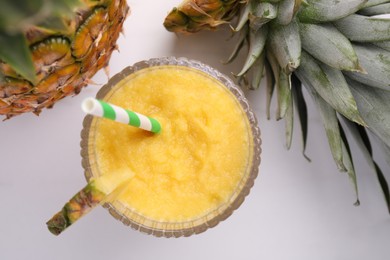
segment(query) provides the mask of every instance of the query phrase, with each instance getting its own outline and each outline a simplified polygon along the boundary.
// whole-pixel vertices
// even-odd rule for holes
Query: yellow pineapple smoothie
[[[187,66],[163,65],[149,67],[131,73],[111,86],[102,99],[107,102],[154,118],[159,121],[162,127],[161,133],[154,134],[141,129],[105,119],[92,118],[88,154],[93,176],[127,173],[132,176],[125,189],[110,203],[117,212],[118,218],[127,218],[130,225],[132,221],[141,227],[166,231],[172,230],[189,229],[202,225],[224,213],[238,197],[251,174],[254,154],[254,144],[251,126],[245,111],[233,93],[218,80],[204,72]]]

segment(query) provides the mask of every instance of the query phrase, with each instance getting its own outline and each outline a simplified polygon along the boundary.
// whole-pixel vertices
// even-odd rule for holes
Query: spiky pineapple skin
[[[50,108],[58,101],[67,96],[78,94],[88,83],[91,77],[100,69],[107,66],[112,52],[117,48],[116,43],[129,10],[126,0],[83,0],[86,6],[76,11],[74,18],[66,21],[70,31],[63,34],[32,26],[24,32],[31,51],[38,82],[34,84],[16,73],[12,67],[5,63],[0,61],[0,74],[4,77],[0,79],[0,114],[7,118],[27,112],[38,114],[45,108]]]
[[[46,223],[49,230],[53,235],[58,235],[80,218],[85,215],[102,202],[106,195],[98,186],[94,181],[89,183],[69,200],[58,213],[57,213]]]

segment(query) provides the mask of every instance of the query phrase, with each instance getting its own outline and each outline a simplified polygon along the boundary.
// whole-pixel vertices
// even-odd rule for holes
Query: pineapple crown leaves
[[[35,1],[23,0],[14,1],[12,0],[3,0],[1,4],[0,13],[0,59],[10,65],[15,71],[34,84],[36,83],[36,78],[35,71],[30,51],[28,46],[28,42],[25,36],[26,31],[33,26],[39,27],[48,30],[67,31],[67,26],[63,19],[73,16],[75,8],[80,7],[83,3],[79,0],[39,0]]]
[[[275,94],[277,103],[276,120],[285,119],[287,149],[291,144],[295,109],[300,123],[303,143],[303,152],[305,157],[306,142],[308,131],[308,121],[305,97],[301,91],[304,86],[317,105],[322,119],[332,155],[339,169],[347,173],[351,180],[359,203],[357,181],[351,153],[348,143],[349,139],[354,139],[360,148],[377,177],[390,213],[390,194],[387,182],[380,168],[374,161],[366,128],[370,133],[370,137],[378,138],[384,147],[384,152],[390,159],[390,107],[388,103],[390,96],[390,0],[358,0],[340,1],[318,0],[251,0],[243,2],[236,1],[235,19],[229,20],[232,30],[239,34],[237,44],[227,62],[233,61],[244,45],[248,45],[248,54],[241,71],[236,76],[240,85],[245,85],[253,90],[260,86],[261,78],[266,75],[266,105],[267,117],[270,118],[271,99]],[[185,32],[195,32],[205,28],[196,26]],[[186,15],[186,24],[191,24],[193,17]],[[170,31],[182,31],[187,29],[182,26],[180,30],[170,27]],[[343,130],[348,130],[349,136],[345,135]]]

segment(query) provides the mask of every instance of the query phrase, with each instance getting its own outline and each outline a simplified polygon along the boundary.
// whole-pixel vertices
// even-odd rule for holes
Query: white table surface
[[[297,123],[291,151],[286,151],[284,144],[284,123],[265,119],[265,99],[264,90],[246,93],[256,112],[262,132],[263,150],[259,176],[249,196],[240,208],[230,218],[204,233],[187,238],[171,239],[153,237],[130,229],[114,219],[100,206],[57,238],[46,230],[45,222],[79,189],[86,184],[80,162],[80,133],[84,116],[80,109],[80,103],[85,97],[94,96],[100,87],[90,85],[77,96],[65,99],[55,105],[54,109],[45,111],[38,117],[28,114],[0,123],[0,260],[18,259],[154,259],[232,259],[343,260],[390,259],[390,219],[376,178],[352,142],[352,147],[356,160],[361,206],[353,206],[355,199],[353,189],[346,175],[338,172],[331,156],[320,118],[312,102],[308,100],[310,121],[307,153],[312,159],[311,164],[301,156],[301,140]],[[230,54],[234,41],[226,41],[230,35],[227,29],[214,33],[207,32],[185,37],[166,32],[162,25],[165,15],[179,0],[154,1],[150,0],[135,1],[127,1],[133,10],[125,24],[125,37],[121,36],[119,43],[120,53],[113,54],[110,66],[112,75],[140,60],[164,56],[183,56],[200,60],[226,73],[238,72],[244,57],[227,66],[221,64],[221,60]],[[92,79],[97,83],[104,84],[108,80],[102,71]],[[383,157],[377,152],[383,166]],[[386,173],[389,179],[389,166]]]

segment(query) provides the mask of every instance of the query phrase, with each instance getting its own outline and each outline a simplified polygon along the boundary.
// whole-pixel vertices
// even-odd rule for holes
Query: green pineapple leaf
[[[390,164],[390,147],[384,144],[384,143],[380,143],[382,144],[383,151],[385,154],[385,158],[389,166]]]
[[[390,41],[384,41],[380,42],[373,42],[373,44],[385,50],[390,51]]]
[[[299,70],[295,72],[299,79],[307,89],[313,98],[316,102],[323,122],[332,154],[337,166],[339,170],[347,173],[353,185],[355,192],[356,196],[356,200],[355,205],[360,205],[359,199],[357,183],[357,179],[349,146],[348,141],[345,136],[344,132],[340,124],[338,119],[336,110],[331,107],[317,92],[316,90]]]
[[[48,19],[54,17],[64,18],[66,17],[73,16],[75,8],[82,6],[81,0],[37,0],[33,1],[29,0],[20,0],[16,1],[12,0],[2,0],[0,11],[0,32],[3,31],[14,34],[22,32],[29,26],[44,23]]]
[[[268,26],[264,26],[259,29],[255,31],[251,29],[249,31],[249,51],[244,65],[241,71],[242,72],[239,72],[237,76],[241,76],[244,75],[255,62],[261,54],[265,46],[266,41],[268,33]]]
[[[0,32],[0,59],[9,64],[15,71],[34,84],[36,83],[36,76],[31,54],[26,40],[24,35],[20,33],[12,35],[8,35],[3,32]]]
[[[0,13],[0,31],[15,32],[22,31],[23,25],[26,19],[28,19],[31,17],[35,17],[35,14],[37,14],[44,4],[44,0],[28,1],[30,0],[20,0],[16,1],[12,0],[2,0],[1,4]]]
[[[386,143],[380,142],[379,142],[381,145],[382,150],[384,154],[384,157],[388,165],[390,166],[390,147],[385,144]]]
[[[280,70],[279,73],[279,83],[276,88],[277,92],[277,99],[278,103],[276,115],[276,119],[279,120],[285,117],[287,111],[291,105],[291,74],[288,74],[282,70]]]
[[[334,23],[338,30],[343,33],[346,37],[352,41],[363,42],[368,42],[383,41],[390,40],[390,19],[386,18],[381,18],[365,16],[356,14],[351,15],[339,20]],[[357,23],[360,26],[356,26]]]
[[[379,182],[384,196],[389,213],[390,213],[390,196],[389,187],[386,179],[382,171],[375,161],[374,163],[375,169],[375,170]]]
[[[82,0],[54,0],[56,1],[51,0],[52,8],[53,15],[54,14],[59,16],[62,15],[69,16],[73,16],[75,8],[80,7],[84,5],[81,1]]]
[[[338,112],[342,114],[351,120],[363,125],[366,125],[359,112],[355,100],[343,75],[340,71],[329,66],[315,59],[303,50],[301,58],[301,66],[296,70],[300,73],[297,75],[305,75],[305,80],[309,82],[311,86],[313,86],[318,94]],[[298,78],[302,81],[301,77]]]
[[[357,55],[350,41],[330,23],[316,24],[309,24],[299,23],[300,30],[299,30],[302,41],[302,46],[304,50],[318,60],[332,67],[340,70],[355,71],[361,71]]]
[[[295,11],[299,8],[300,2],[295,0],[293,1],[285,0],[281,2],[278,7],[278,15],[275,19],[275,21],[279,24],[286,25],[290,23],[294,17],[295,13]]]
[[[288,25],[279,25],[275,23],[272,24],[267,45],[271,48],[281,68],[286,72],[291,72],[295,70],[300,64],[301,49],[301,39],[300,39],[298,23],[295,20]]]
[[[386,14],[390,13],[390,3],[384,3],[375,6],[369,7],[359,10],[359,14],[366,15],[366,16],[370,16],[377,15]]]
[[[72,31],[68,24],[60,17],[49,17],[44,21],[37,25],[37,27],[39,27],[48,31],[52,33],[58,33],[63,35],[67,35],[71,33]]]
[[[297,112],[300,125],[302,138],[302,153],[305,158],[309,161],[311,161],[309,157],[307,156],[305,152],[306,148],[308,131],[308,117],[306,101],[305,100],[302,91],[302,84],[299,80],[295,75],[293,72],[292,77],[293,78],[291,78],[293,102]]]
[[[341,134],[342,141],[343,159],[343,163],[347,171],[347,173],[353,185],[355,192],[356,198],[356,202],[354,203],[355,207],[360,205],[358,188],[357,183],[357,178],[353,163],[351,151],[344,131],[339,121],[340,136]]]
[[[266,115],[268,120],[271,118],[270,113],[271,107],[271,103],[274,90],[276,82],[275,78],[273,74],[273,70],[271,68],[271,64],[270,66],[269,60],[266,59],[265,62],[266,82]]]
[[[237,43],[234,48],[234,49],[231,54],[227,60],[222,63],[227,64],[228,64],[232,62],[237,56],[244,45],[247,39],[248,26],[245,26],[240,32]]]
[[[289,149],[291,148],[292,141],[293,135],[294,117],[294,112],[293,99],[291,96],[291,90],[290,92],[290,99],[289,97],[285,116],[285,124],[286,142],[286,148]]]
[[[252,7],[250,3],[249,5],[248,2],[244,7],[240,9],[240,12],[237,24],[235,28],[233,28],[233,31],[237,32],[242,30],[247,24],[247,22],[249,18],[249,14],[251,10]]]
[[[353,79],[366,85],[371,86],[377,88],[381,88],[385,90],[390,90],[390,53],[382,48],[376,46],[371,44],[353,44],[355,50],[358,56],[360,64],[367,73],[365,74],[353,72],[345,72],[345,75]],[[389,32],[390,30],[390,23],[389,25]]]
[[[362,152],[369,165],[372,169],[372,171],[376,173],[376,176],[381,187],[384,197],[389,212],[390,214],[390,192],[388,183],[383,173],[380,168],[374,160],[371,146],[370,141],[365,128],[357,124],[352,122],[344,117],[342,117],[343,121],[346,126]]]
[[[252,70],[254,75],[253,75],[250,86],[248,87],[252,90],[258,89],[260,87],[261,81],[262,80],[265,66],[265,52],[263,51],[260,56],[256,61],[252,67],[251,70]]]
[[[354,96],[358,107],[362,117],[368,125],[370,130],[374,132],[386,145],[390,147],[390,108],[389,104],[390,96],[390,92],[382,89],[370,87],[368,86],[347,78],[347,81]]]
[[[315,101],[317,105],[324,125],[330,148],[332,154],[337,166],[340,171],[345,171],[347,170],[343,162],[343,155],[342,140],[339,127],[336,110],[333,109],[317,92],[310,82],[305,79],[304,74],[302,74],[298,71],[295,72],[297,76],[306,88],[311,95]]]
[[[251,7],[251,9],[248,15],[249,23],[250,26],[252,30],[256,31],[257,30],[264,25],[277,17],[278,11],[278,7],[279,6],[268,3],[257,3],[256,1],[252,1],[248,3]]]
[[[0,83],[3,82],[4,82],[5,78],[5,76],[1,70],[0,73]]]
[[[323,22],[334,21],[347,16],[354,13],[364,6],[363,5],[368,1],[366,0],[359,0],[339,1],[319,0],[314,1],[307,1],[308,3],[305,8],[301,8],[298,14],[299,19],[303,22]]]
[[[364,6],[363,6],[364,8],[373,6],[388,2],[390,0],[368,0]]]

